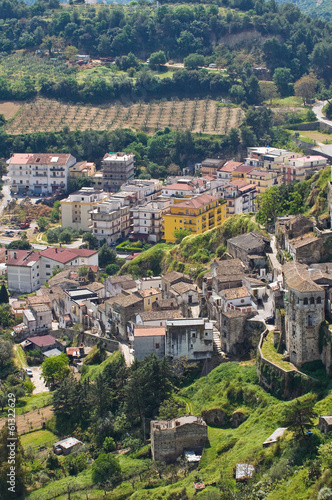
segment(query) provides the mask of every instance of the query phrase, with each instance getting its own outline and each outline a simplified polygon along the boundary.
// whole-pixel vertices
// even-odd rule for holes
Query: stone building
[[[207,425],[204,420],[200,417],[190,415],[186,415],[172,420],[167,420],[151,421],[150,427],[151,433],[151,450],[153,461],[173,462],[183,454],[185,449],[203,449],[208,437]]]
[[[171,359],[185,356],[188,360],[195,361],[203,360],[211,358],[213,350],[213,324],[206,319],[202,318],[186,318],[182,319],[174,319],[166,321],[166,356]]]
[[[126,340],[132,333],[132,325],[136,314],[144,310],[144,299],[133,294],[122,293],[105,301],[105,312],[109,320],[109,324],[111,329],[111,333],[119,336]]]
[[[229,239],[227,242],[227,251],[231,254],[234,259],[238,258],[249,268],[264,268],[266,261],[266,254],[271,252],[270,242],[269,239],[256,232],[252,232]]]
[[[332,416],[319,416],[319,420],[318,427],[321,432],[325,434],[327,434],[332,431]]]
[[[314,224],[312,220],[300,214],[296,215],[279,217],[276,222],[275,228],[275,232],[278,243],[281,247],[281,248],[285,249],[288,241],[302,236],[312,231],[313,231]]]
[[[169,293],[170,291],[171,286],[175,285],[177,283],[181,282],[192,283],[192,281],[188,275],[176,271],[172,271],[172,272],[166,274],[162,276],[162,297],[163,299],[168,298],[172,298]]]
[[[151,354],[155,354],[159,358],[163,358],[165,355],[165,327],[156,327],[135,325],[134,330],[134,345],[135,359],[142,360],[147,356]]]
[[[322,323],[325,319],[325,291],[323,286],[318,284],[313,280],[310,272],[307,267],[296,262],[292,262],[283,266],[285,315],[286,347],[289,354],[289,359],[295,366],[300,367],[305,363],[320,360],[324,363],[328,370],[331,363],[331,337],[325,339],[325,345],[321,345],[320,338],[322,334]]]

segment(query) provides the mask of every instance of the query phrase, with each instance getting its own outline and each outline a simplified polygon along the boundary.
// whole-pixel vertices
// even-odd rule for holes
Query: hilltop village
[[[328,167],[328,159],[322,156],[310,156],[270,147],[249,147],[243,162],[209,157],[180,176],[169,177],[165,182],[155,179],[142,180],[134,177],[134,155],[118,152],[105,154],[99,172],[94,163],[79,162],[70,154],[14,153],[7,162],[10,193],[9,205],[29,202],[37,206],[58,205],[61,228],[75,230],[81,235],[91,234],[69,244],[59,242],[45,245],[43,240],[33,243],[34,234],[41,231],[31,219],[17,224],[28,232],[17,229],[7,230],[2,234],[6,242],[18,235],[30,248],[9,244],[1,249],[2,274],[9,293],[10,313],[15,320],[10,333],[15,346],[19,346],[31,366],[20,373],[36,386],[44,383],[43,390],[58,393],[64,376],[56,372],[47,377],[43,367],[57,358],[63,360],[75,377],[83,376],[86,360],[99,351],[105,354],[98,364],[120,352],[128,369],[149,359],[165,360],[172,365],[187,363],[204,378],[215,369],[233,361],[242,362],[254,356],[259,384],[266,392],[288,401],[300,396],[317,383],[309,368],[318,365],[328,377],[331,373],[331,333],[332,267],[329,261],[332,235],[330,217],[320,220],[302,215],[287,215],[270,219],[266,227],[254,222],[261,195],[274,186],[287,185],[294,181],[303,181]],[[230,420],[236,429],[249,417],[240,407],[229,417],[221,407],[207,407],[198,414],[183,408],[159,420],[150,418],[148,427],[143,423],[144,439],[150,436],[152,462],[171,464],[183,457],[191,467],[199,466],[209,435],[208,426],[223,425]],[[161,242],[172,248],[193,238],[222,229],[230,217],[241,217],[244,213],[255,228],[226,238],[224,248],[205,264],[204,271],[198,276],[189,272],[171,270],[158,274],[139,266],[133,274],[124,270],[145,254]],[[73,428],[73,437],[64,436],[53,447],[55,454],[76,456],[84,444],[84,437]],[[234,463],[234,480],[248,482],[255,475],[255,465],[240,462]],[[90,179],[91,185],[67,194],[71,179]],[[331,431],[331,412],[320,417],[319,428],[323,433]],[[283,436],[287,427],[281,427],[265,440],[264,446],[270,446]],[[196,480],[194,491],[205,489],[205,482]],[[109,264],[103,253],[112,252],[113,263]],[[123,268],[113,264],[122,258]]]

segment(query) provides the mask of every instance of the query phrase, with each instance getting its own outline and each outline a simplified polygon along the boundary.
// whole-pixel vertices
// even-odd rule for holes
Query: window
[[[315,304],[315,300],[314,297],[311,297],[310,300],[310,304]]]
[[[159,349],[160,346],[159,343],[156,343],[156,349]]]
[[[194,338],[196,337],[196,333],[194,331],[192,334],[193,339]]]
[[[314,325],[314,314],[308,314],[307,317],[307,326],[309,327],[313,327]]]
[[[321,297],[318,297],[317,300],[317,304],[321,304]]]
[[[303,304],[306,305],[308,305],[308,298],[304,298],[303,300]]]
[[[40,320],[42,320],[42,316],[40,316]]]

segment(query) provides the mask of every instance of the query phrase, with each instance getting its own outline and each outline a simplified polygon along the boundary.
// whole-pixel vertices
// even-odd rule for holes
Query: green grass
[[[276,98],[272,99],[272,103],[271,107],[286,107],[290,106],[303,107],[303,102],[301,98],[296,96],[288,96],[290,97],[280,98]],[[269,101],[265,101],[268,102],[269,104]]]
[[[36,409],[42,408],[51,404],[52,402],[52,394],[49,392],[45,392],[37,394],[28,396],[26,396],[20,400],[19,400],[16,411],[17,415],[23,414]]]
[[[101,364],[89,365],[84,365],[86,368],[83,369],[87,371],[85,371],[81,378],[81,380],[88,379],[88,378],[92,381],[100,374],[101,374],[104,369],[108,364],[112,363],[118,359],[121,355],[120,351],[115,351],[115,352],[106,358]]]
[[[277,352],[273,344],[273,334],[271,331],[267,336],[262,345],[262,351],[263,355],[267,360],[272,362],[287,371],[292,371],[290,370],[296,369],[295,366],[288,362],[282,360],[282,354]]]
[[[21,368],[26,368],[27,366],[27,362],[24,350],[22,348],[20,345],[16,345],[15,349],[16,361],[18,367]]]
[[[44,446],[52,444],[57,441],[57,436],[52,432],[48,430],[38,430],[25,434],[21,436],[21,442],[24,448],[28,448],[30,447],[35,448]]]

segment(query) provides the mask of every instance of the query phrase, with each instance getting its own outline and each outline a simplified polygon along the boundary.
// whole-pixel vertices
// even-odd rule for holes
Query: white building
[[[11,180],[11,189],[13,193],[20,195],[31,195],[35,196],[48,195],[55,195],[64,193],[67,189],[69,173],[69,168],[76,163],[76,159],[70,154],[28,153],[14,153],[7,162],[8,166],[8,174]]]
[[[115,242],[121,238],[125,238],[129,232],[130,228],[130,210],[128,205],[125,205],[125,199],[115,199],[111,197],[105,200],[104,200],[96,206],[90,211],[91,220],[90,231],[99,239],[106,239],[107,245]]]
[[[250,213],[256,211],[255,201],[257,196],[257,192],[255,184],[251,184],[245,180],[238,179],[223,187],[222,186],[220,194],[227,202],[227,214],[232,215],[242,213]]]
[[[217,172],[217,179],[222,179],[230,182],[232,179],[232,174],[234,170],[242,165],[242,163],[241,162],[231,161],[227,161]]]
[[[291,159],[287,158],[285,164],[281,165],[281,171],[283,175],[283,182],[288,184],[294,181],[301,181],[305,180],[308,176],[317,171],[327,166],[327,160],[325,157],[316,155],[309,155]]]
[[[38,304],[31,306],[27,309],[23,310],[23,322],[26,326],[29,334],[35,333],[34,334],[47,331],[52,329],[52,313],[51,309],[48,305],[44,304]]]
[[[289,159],[297,158],[301,156],[301,154],[288,151],[283,149],[275,148],[267,146],[268,147],[247,147],[247,157],[245,160],[245,165],[249,165],[257,168],[264,167],[270,170],[276,169],[280,169],[280,165],[285,163]]]
[[[84,187],[76,192],[71,194],[65,199],[61,200],[61,223],[62,227],[71,227],[85,231],[89,231],[91,223],[90,213],[94,206],[108,198],[108,194],[101,190],[95,189],[91,187]]]
[[[213,324],[205,318],[183,318],[185,319],[167,320],[166,323],[166,331],[165,356],[171,359],[178,358],[183,356],[192,361],[207,359],[211,358],[213,350]]]
[[[149,242],[155,243],[161,240],[164,236],[163,219],[163,215],[168,212],[170,204],[170,199],[158,200],[152,201],[140,206],[137,206],[132,209],[133,225],[133,235],[138,239],[145,239]]]
[[[8,287],[10,291],[24,293],[30,293],[40,288],[43,283],[47,281],[52,275],[53,270],[56,266],[62,268],[66,265],[83,266],[98,266],[98,252],[93,250],[81,249],[69,249],[54,247],[50,247],[40,252],[21,250],[14,252],[14,256],[7,263],[7,271]]]
[[[157,179],[144,180],[138,179],[132,179],[121,186],[121,192],[127,192],[136,194],[136,198],[139,202],[141,200],[146,201],[150,201],[154,199],[159,196],[160,196],[162,188],[162,181]]]

